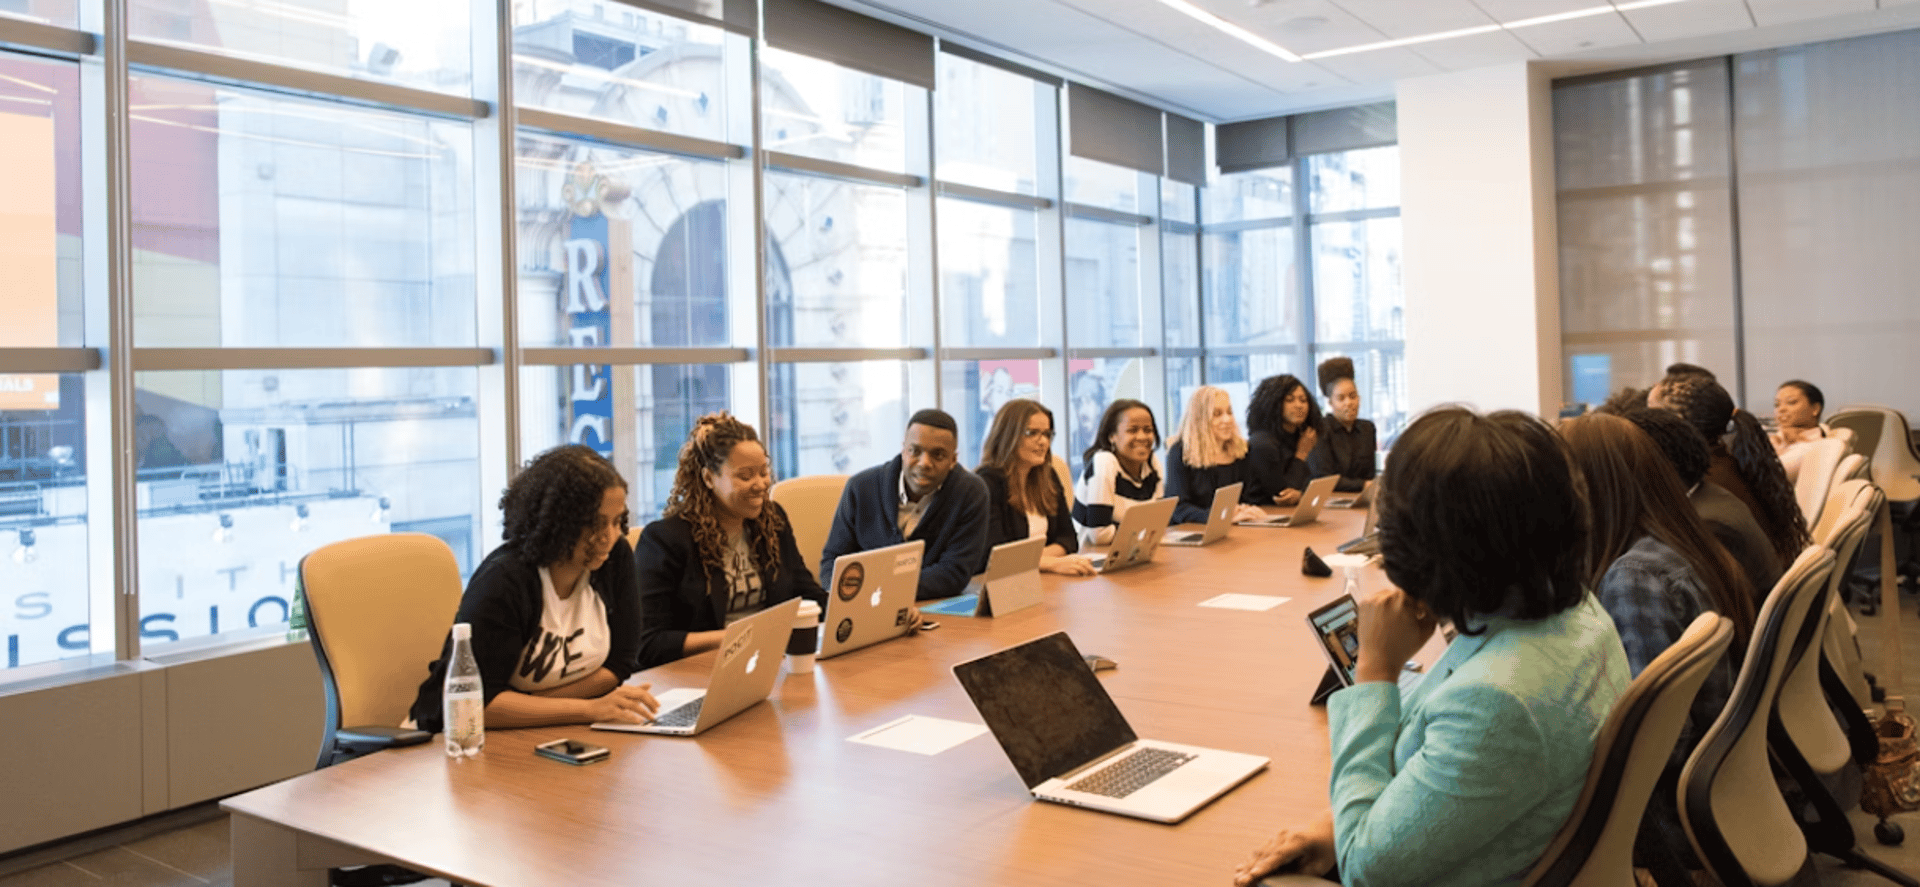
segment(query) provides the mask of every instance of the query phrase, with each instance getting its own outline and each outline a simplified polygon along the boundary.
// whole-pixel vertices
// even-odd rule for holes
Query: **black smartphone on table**
[[[607,759],[610,755],[610,748],[589,744],[564,738],[541,744],[535,747],[536,754],[556,760],[575,765],[583,765]]]

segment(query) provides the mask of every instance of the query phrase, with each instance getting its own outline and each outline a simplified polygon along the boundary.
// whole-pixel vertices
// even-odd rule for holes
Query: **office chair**
[[[770,489],[770,498],[784,508],[795,537],[796,544],[809,571],[817,571],[843,489],[849,479],[849,475],[811,475],[779,481]]]
[[[1682,825],[1700,861],[1726,887],[1771,887],[1817,883],[1805,836],[1776,783],[1770,768],[1767,729],[1793,644],[1819,591],[1824,590],[1834,568],[1834,553],[1820,546],[1808,546],[1768,595],[1726,708],[1707,731],[1681,774],[1679,805]]]
[[[459,603],[463,587],[456,559],[446,543],[431,534],[395,533],[351,539],[324,546],[301,558],[298,570],[299,592],[305,597],[312,644],[325,688],[325,730],[316,769],[382,749],[425,742],[431,736],[419,730],[400,730],[430,663],[438,658]]]
[[[1567,821],[1527,877],[1524,887],[1629,887],[1635,883],[1633,848],[1649,799],[1663,773],[1699,690],[1716,663],[1720,662],[1733,638],[1732,621],[1710,611],[1700,614],[1674,644],[1652,661],[1628,687],[1601,728],[1583,790]],[[1654,872],[1663,886],[1690,883],[1691,878],[1676,864],[1671,872]]]
[[[1854,451],[1867,457],[1872,480],[1880,488],[1888,503],[1889,517],[1887,531],[1877,545],[1893,545],[1895,568],[1913,569],[1901,559],[1913,556],[1906,539],[1914,532],[1914,521],[1920,514],[1920,478],[1920,455],[1915,452],[1908,423],[1903,413],[1889,407],[1870,404],[1844,406],[1828,420],[1831,427],[1848,429],[1854,436]],[[1881,560],[1874,545],[1868,545],[1855,572],[1857,582],[1872,579],[1875,573],[1891,572],[1876,569],[1875,563]],[[1879,576],[1883,598],[1891,599],[1898,579],[1897,570],[1893,574]],[[1870,597],[1861,603],[1863,613],[1876,613],[1881,602]]]
[[[1828,438],[1809,444],[1798,463],[1798,469],[1793,479],[1796,500],[1810,527],[1818,521],[1828,492],[1832,485],[1840,462],[1846,455],[1846,444],[1838,439]]]

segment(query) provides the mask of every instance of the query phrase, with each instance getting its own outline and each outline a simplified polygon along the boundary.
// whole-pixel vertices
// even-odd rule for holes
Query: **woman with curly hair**
[[[638,722],[652,716],[657,706],[648,685],[628,686],[623,683],[634,671],[640,640],[639,599],[630,548],[624,537],[627,523],[626,483],[606,459],[586,446],[570,445],[548,450],[530,461],[508,486],[499,503],[504,519],[504,541],[473,571],[454,621],[471,625],[473,653],[481,672],[487,727],[504,728],[621,720]],[[420,689],[410,715],[419,728],[437,733],[442,727],[442,691],[451,636]]]
[[[1295,505],[1311,477],[1308,461],[1318,441],[1318,429],[1322,423],[1321,413],[1304,383],[1290,373],[1265,378],[1255,390],[1247,410],[1246,423],[1249,435],[1249,458],[1251,479],[1248,500],[1264,504]]]
[[[1693,374],[1666,377],[1650,396],[1650,406],[1675,411],[1695,427],[1709,443],[1710,461],[1706,479],[1728,490],[1743,502],[1766,533],[1782,564],[1791,564],[1811,541],[1809,528],[1797,502],[1793,488],[1766,432],[1751,413],[1736,409],[1729,393],[1711,378]]]
[[[640,667],[645,668],[716,648],[730,623],[796,597],[806,597],[825,607],[827,596],[798,551],[792,528],[782,508],[768,499],[772,481],[769,459],[753,428],[725,412],[700,416],[679,454],[678,467],[662,518],[645,526],[635,553],[641,591],[642,628]]]

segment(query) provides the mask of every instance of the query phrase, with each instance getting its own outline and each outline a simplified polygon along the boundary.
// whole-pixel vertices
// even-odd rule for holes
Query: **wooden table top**
[[[1304,620],[1309,608],[1342,590],[1341,576],[1317,580],[1299,572],[1303,545],[1326,555],[1359,531],[1363,513],[1331,510],[1302,528],[1237,528],[1229,538],[1206,548],[1160,547],[1152,564],[1092,579],[1045,576],[1043,603],[997,619],[939,616],[940,628],[821,662],[811,675],[782,674],[769,699],[696,738],[658,737],[566,727],[489,731],[485,750],[473,760],[450,760],[437,742],[369,756],[228,799],[226,809],[396,860],[459,883],[497,887],[574,887],[655,881],[687,884],[789,883],[975,885],[1226,884],[1235,865],[1276,830],[1326,809],[1329,760],[1324,709],[1307,703],[1325,667]],[[1083,652],[1105,654],[1119,664],[1100,678],[1140,736],[1270,756],[1270,769],[1173,826],[1033,800],[990,734],[930,756],[848,742],[848,737],[909,714],[981,722],[949,668],[956,663],[1064,628]],[[576,768],[538,757],[534,745],[564,736],[611,747],[610,761]],[[712,664],[708,653],[650,671],[655,690],[705,684]],[[1199,602],[1227,592],[1288,596],[1291,601],[1265,612],[1199,607]],[[1366,589],[1386,584],[1378,567],[1366,570]]]

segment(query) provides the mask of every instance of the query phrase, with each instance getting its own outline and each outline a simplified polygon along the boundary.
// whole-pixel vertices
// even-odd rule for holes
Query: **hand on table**
[[[1323,875],[1332,870],[1336,862],[1336,852],[1330,811],[1310,822],[1296,828],[1282,830],[1252,854],[1250,860],[1236,868],[1234,882],[1237,887],[1247,887],[1259,879],[1283,869],[1287,872],[1313,876]]]
[[[1042,556],[1040,567],[1040,571],[1070,576],[1090,576],[1098,573],[1091,561],[1086,557],[1079,555],[1067,555],[1055,557]]]
[[[587,713],[591,722],[617,721],[640,723],[652,718],[657,712],[658,702],[650,692],[650,684],[630,685],[622,684],[604,695],[588,702]]]
[[[1438,623],[1425,606],[1397,588],[1386,588],[1367,596],[1358,603],[1358,624],[1359,652],[1356,667],[1356,680],[1361,681],[1397,681],[1405,663],[1414,657],[1432,636]]]
[[[1277,494],[1273,500],[1275,504],[1284,506],[1297,504],[1300,500],[1301,496],[1301,491],[1296,489],[1286,489]]]
[[[1268,516],[1264,509],[1255,505],[1242,504],[1238,506],[1234,522],[1265,520]]]

